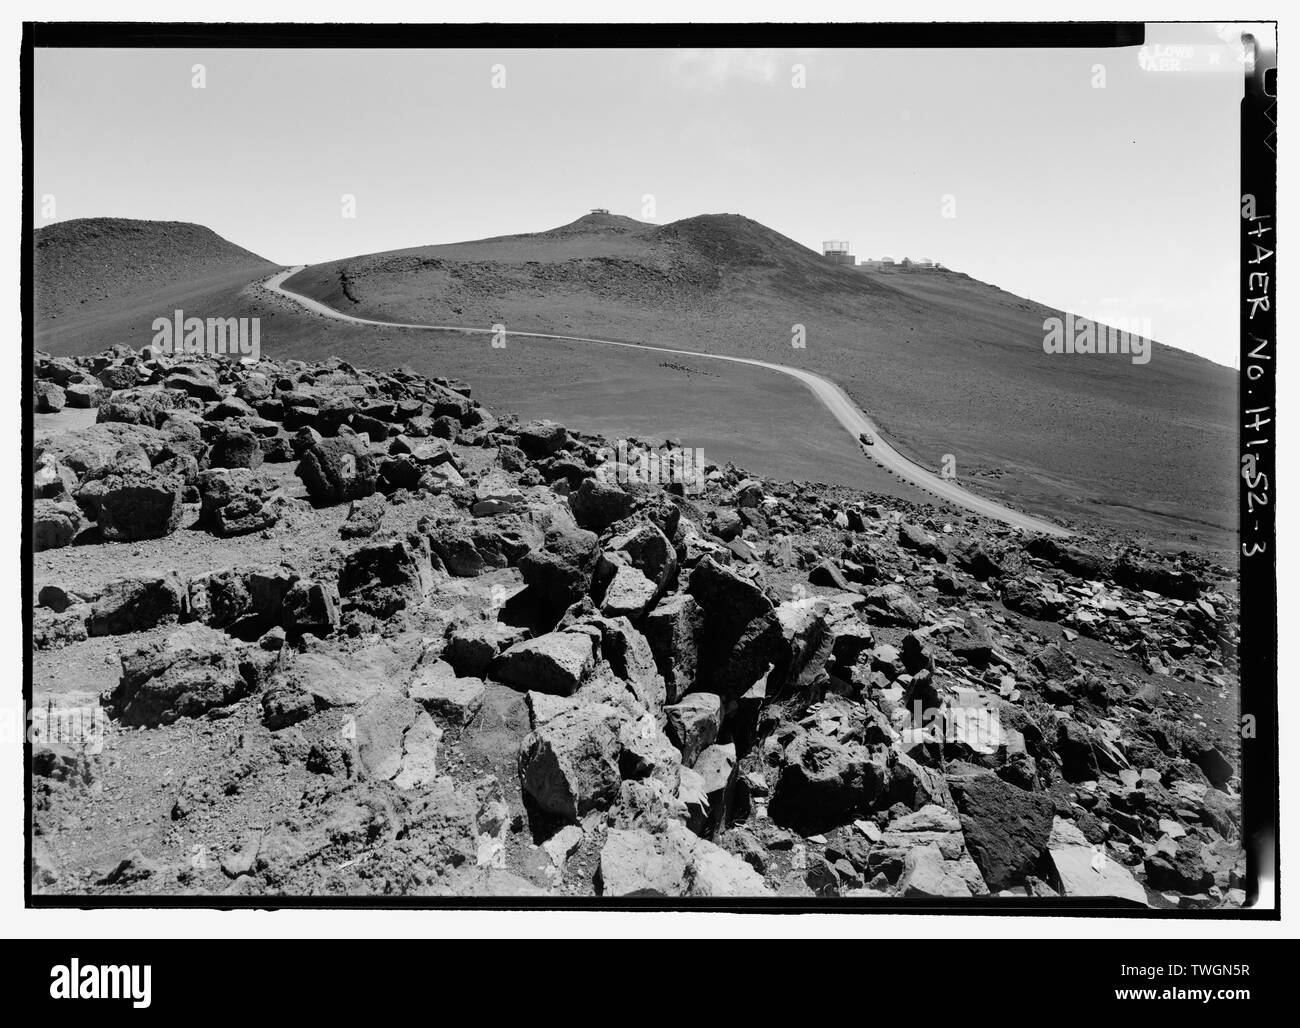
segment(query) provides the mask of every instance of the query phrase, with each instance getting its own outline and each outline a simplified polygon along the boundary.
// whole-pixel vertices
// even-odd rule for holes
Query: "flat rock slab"
[[[450,664],[440,660],[419,667],[407,689],[410,697],[424,706],[427,711],[455,724],[465,724],[472,720],[481,708],[485,691],[483,680],[473,677],[458,678]]]
[[[351,653],[336,655],[325,652],[309,652],[298,656],[283,674],[283,678],[293,682],[316,698],[321,705],[329,707],[342,707],[358,705],[386,691],[397,692],[400,679],[394,676],[396,660],[392,651],[385,646],[374,646]]]
[[[1049,845],[1049,856],[1060,883],[1062,895],[1068,897],[1111,897],[1136,903],[1145,906],[1149,905],[1145,890],[1126,867],[1106,856],[1104,850],[1094,849],[1074,824],[1057,817],[1054,822]]]

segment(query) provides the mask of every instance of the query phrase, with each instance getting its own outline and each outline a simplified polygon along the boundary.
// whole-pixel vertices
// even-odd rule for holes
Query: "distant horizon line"
[[[605,209],[593,208],[569,222],[542,229],[436,242],[419,243],[412,246],[401,246],[332,258],[311,263],[327,263],[337,260],[424,247],[476,243],[516,237],[538,235],[572,226],[586,218],[602,215],[629,221],[648,228],[665,228],[685,222],[705,218],[740,218],[773,232],[808,250],[811,255],[822,257],[825,253],[769,225],[743,214],[732,212],[704,212],[664,222],[645,221]],[[202,222],[160,218],[146,218],[118,215],[92,215],[76,217],[48,219],[34,229],[35,233],[56,225],[82,221],[125,221],[159,225],[186,225],[204,229],[270,263],[278,263],[221,234],[217,230]],[[860,257],[851,267],[879,263],[888,259],[898,266],[905,260],[915,263],[930,261],[934,267],[946,270],[954,270],[939,258],[924,254],[918,256],[882,254],[878,257]],[[277,266],[288,267],[303,263],[295,261]]]
[[[119,221],[156,225],[183,225],[202,229],[276,268],[283,269],[298,267],[305,268],[347,260],[428,247],[461,245],[528,236],[535,236],[569,227],[587,218],[598,216],[623,219],[650,228],[664,228],[684,222],[704,218],[739,218],[772,232],[807,250],[812,257],[823,258],[824,253],[762,222],[739,213],[721,212],[696,214],[661,223],[640,220],[629,215],[614,213],[606,209],[592,208],[570,221],[548,228],[440,242],[430,242],[353,254],[310,262],[297,261],[284,264],[266,257],[221,234],[215,229],[201,222],[159,218],[145,218],[117,215],[100,215],[51,219],[33,229],[33,234],[55,226],[74,222]],[[1011,292],[996,284],[956,270],[936,259],[926,257],[934,262],[930,268],[964,276],[973,281],[1037,305],[1042,308],[1109,327],[1109,322],[1079,314],[1026,295]],[[1185,348],[1152,339],[1151,344],[1167,348],[1235,373],[1239,372],[1238,368]],[[843,264],[837,265],[855,271],[865,266],[861,261],[853,265]],[[913,258],[900,258],[891,267],[903,267],[902,261]],[[883,258],[864,258],[874,262]]]

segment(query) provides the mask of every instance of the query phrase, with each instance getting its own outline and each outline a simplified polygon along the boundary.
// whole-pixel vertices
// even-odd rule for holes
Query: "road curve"
[[[1013,509],[967,490],[952,480],[944,479],[901,454],[886,441],[877,427],[835,382],[804,369],[761,360],[589,337],[529,332],[508,331],[508,336],[617,346],[756,366],[791,376],[807,387],[857,442],[861,432],[867,432],[875,441],[871,447],[858,446],[878,465],[937,498],[980,515],[1031,532],[1067,538],[1071,533],[1055,524]],[[279,272],[264,282],[266,288],[311,312],[332,319],[364,325],[471,334],[493,334],[491,328],[403,323],[362,318],[347,314],[314,299],[285,288],[284,281],[304,269],[305,264]]]

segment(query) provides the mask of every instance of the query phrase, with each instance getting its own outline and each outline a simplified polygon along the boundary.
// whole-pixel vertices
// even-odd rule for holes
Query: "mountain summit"
[[[230,242],[203,226],[191,223],[112,218],[84,218],[54,223],[36,229],[34,251],[37,308],[42,319],[60,316],[87,305],[157,290],[160,285],[221,276],[233,271],[257,273],[275,268],[271,262]]]
[[[1153,342],[1150,363],[1137,366],[1127,356],[1046,352],[1045,324],[1063,313],[952,271],[920,268],[875,269],[841,266],[768,226],[737,214],[704,214],[660,226],[601,211],[544,231],[380,252],[311,266],[286,280],[286,288],[357,317],[387,322],[489,328],[603,338],[802,367],[833,379],[862,407],[899,451],[933,471],[948,467],[961,483],[1023,509],[1060,518],[1119,523],[1176,546],[1229,545],[1235,527],[1234,372],[1183,351]],[[57,224],[38,232],[36,251],[37,346],[58,353],[91,353],[113,342],[144,346],[152,319],[179,306],[199,314],[262,317],[264,347],[309,358],[322,349],[400,363],[432,361],[431,336],[372,326],[341,326],[274,302],[256,287],[276,267],[198,225],[95,219]],[[664,421],[665,390],[685,387],[660,378],[669,364],[646,356],[640,372],[605,347],[534,344],[529,352],[464,350],[458,359],[493,400],[519,410],[546,409],[578,422],[589,416],[646,426]],[[773,399],[763,385],[711,395],[709,412],[676,411],[660,431],[705,433],[708,423],[744,425],[748,464],[791,447],[790,426],[761,430],[761,413]],[[690,380],[738,381],[735,370],[707,361]],[[824,461],[792,469],[786,461],[782,472],[822,481]],[[617,358],[623,378],[605,381],[599,372]]]
[[[950,456],[958,478],[1030,508],[1087,517],[1118,517],[1167,537],[1173,518],[1182,541],[1229,531],[1235,524],[1232,466],[1234,372],[1191,354],[1153,342],[1151,363],[1138,367],[1125,355],[1053,354],[1044,350],[1044,323],[1063,313],[950,270],[900,267],[883,270],[836,265],[784,234],[738,214],[706,214],[660,225],[595,212],[552,230],[366,255],[306,268],[286,285],[355,316],[426,324],[505,325],[508,330],[598,336],[800,366],[831,377],[875,417],[892,442],[919,463],[935,470]],[[1152,425],[1175,426],[1155,439]]]

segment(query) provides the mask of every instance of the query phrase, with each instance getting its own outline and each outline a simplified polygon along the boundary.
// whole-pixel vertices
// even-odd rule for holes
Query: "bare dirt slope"
[[[286,285],[348,313],[380,319],[589,335],[771,360],[825,373],[867,410],[902,453],[933,470],[951,453],[961,482],[998,500],[1071,526],[1109,526],[1163,548],[1229,551],[1234,547],[1233,372],[1159,343],[1148,366],[1135,366],[1123,357],[1044,355],[1042,320],[1055,312],[958,273],[922,270],[867,272],[828,265],[801,244],[737,215],[702,216],[659,227],[612,215],[592,215],[551,231],[370,255],[307,268]],[[149,342],[152,319],[179,306],[200,316],[260,316],[265,354],[310,359],[336,354],[373,366],[409,365],[419,371],[456,367],[489,407],[530,417],[558,417],[586,431],[673,439],[766,474],[894,493],[903,488],[863,460],[830,417],[809,408],[802,387],[756,371],[711,376],[709,364],[553,342],[515,343],[498,350],[479,339],[330,323],[275,300],[257,287],[276,267],[194,225],[97,220],[53,226],[38,233],[36,345],[55,355],[86,354],[119,343],[137,347]],[[806,349],[790,346],[795,323],[806,329]]]
[[[178,307],[213,316],[238,316],[245,301],[239,293],[251,282],[274,271],[277,265],[228,241],[202,225],[117,218],[89,218],[59,222],[36,230],[33,252],[37,347],[55,353],[83,353],[107,344],[104,339],[138,347],[149,343],[153,318],[169,315]]]
[[[1059,313],[958,273],[922,269],[870,272],[833,266],[791,239],[739,215],[706,215],[658,227],[611,215],[590,215],[548,232],[388,252],[307,268],[286,285],[359,316],[432,323],[501,324],[518,331],[577,332],[780,361],[827,374],[872,412],[899,448],[931,469],[952,453],[962,479],[1014,504],[1068,518],[1110,521],[1177,544],[1228,546],[1235,523],[1232,488],[1234,375],[1230,370],[1157,342],[1149,365],[1135,365],[1125,356],[1044,354],[1043,319]],[[806,349],[791,347],[792,326],[806,329]]]

